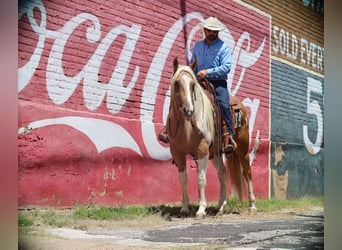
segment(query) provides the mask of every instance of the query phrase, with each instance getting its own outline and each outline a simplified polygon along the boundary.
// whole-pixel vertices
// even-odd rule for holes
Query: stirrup
[[[232,136],[230,136],[230,140],[232,145],[233,145],[234,151],[237,147],[237,144],[235,140],[234,140]]]
[[[224,149],[224,153],[229,154],[233,153],[234,149],[233,145],[229,142],[225,145]]]
[[[229,133],[225,133],[224,135],[223,142],[224,140],[223,145],[223,151],[225,154],[229,154],[233,153],[233,152],[235,148],[234,145],[235,147],[235,142],[233,142],[233,140]],[[225,138],[228,136],[228,139]]]
[[[160,132],[159,135],[159,140],[165,143],[169,143],[168,134],[164,131],[162,132]]]

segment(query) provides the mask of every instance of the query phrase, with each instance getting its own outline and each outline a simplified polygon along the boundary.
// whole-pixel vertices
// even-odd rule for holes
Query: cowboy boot
[[[160,140],[165,143],[169,143],[169,141],[167,131],[165,126],[159,133],[159,140]]]
[[[226,122],[222,122],[222,132],[223,140],[222,147],[222,151],[227,154],[231,154],[233,152],[234,148],[233,144],[233,140],[230,135],[228,131],[228,128]]]

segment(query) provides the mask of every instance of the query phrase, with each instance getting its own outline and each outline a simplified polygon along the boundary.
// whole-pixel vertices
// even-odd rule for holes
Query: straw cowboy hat
[[[220,21],[215,17],[210,17],[206,19],[204,23],[199,23],[198,25],[199,27],[204,29],[204,28],[215,31],[220,31],[224,30],[224,28]]]

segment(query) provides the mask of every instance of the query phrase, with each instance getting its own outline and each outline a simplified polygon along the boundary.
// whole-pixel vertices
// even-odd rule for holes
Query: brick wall
[[[241,99],[248,108],[250,119],[250,131],[251,139],[250,152],[256,197],[269,197],[272,193],[271,171],[274,167],[274,151],[279,142],[287,142],[288,138],[280,126],[272,126],[278,116],[283,117],[285,104],[277,101],[282,83],[286,81],[282,71],[289,71],[294,79],[300,78],[304,85],[300,87],[299,99],[302,111],[294,111],[307,126],[309,139],[315,142],[316,115],[308,115],[308,106],[317,107],[315,99],[322,105],[316,81],[308,80],[314,85],[307,89],[305,79],[313,79],[323,82],[321,68],[303,64],[299,69],[291,65],[297,62],[275,53],[273,33],[275,13],[269,12],[267,1],[246,4],[247,1],[222,1],[209,4],[199,1],[66,1],[58,0],[48,1],[32,0],[19,2],[18,19],[18,95],[19,113],[18,136],[19,178],[19,205],[72,205],[77,203],[88,204],[136,204],[178,202],[181,198],[177,169],[171,163],[169,148],[157,140],[157,135],[166,119],[170,99],[169,86],[173,58],[177,55],[183,65],[189,61],[192,45],[202,37],[202,31],[197,27],[197,23],[212,15],[217,16],[227,28],[219,34],[232,48],[233,64],[228,83],[231,93]],[[218,185],[215,170],[210,164],[207,178],[207,197],[210,202],[218,199]],[[189,191],[191,200],[197,200],[196,170],[189,167]],[[323,48],[322,39],[305,36],[278,24],[279,29],[296,35],[298,41],[302,38]],[[321,187],[320,180],[313,184],[308,177],[307,186]],[[297,158],[306,153],[303,142],[299,142],[303,152],[298,154]],[[294,128],[299,134],[303,127],[298,125]],[[312,98],[308,102],[305,96],[308,92]],[[257,151],[253,151],[257,141],[259,146]],[[311,192],[307,188],[300,195]],[[321,149],[318,154],[322,160]],[[281,164],[288,165],[284,159]]]
[[[243,2],[250,4],[256,8],[266,12],[272,16],[271,42],[272,49],[271,51],[272,55],[293,63],[306,69],[311,70],[320,74],[324,73],[324,1],[322,0],[294,0],[288,1],[284,0],[276,1],[268,1],[244,0]]]
[[[324,104],[323,98],[324,92],[324,7],[323,1],[298,1],[259,1],[249,0],[245,2],[272,15],[271,34],[271,51],[272,55],[271,72],[271,162],[271,196],[278,198],[300,197],[304,195],[323,195],[324,185],[324,170],[323,166],[324,154],[323,126]]]

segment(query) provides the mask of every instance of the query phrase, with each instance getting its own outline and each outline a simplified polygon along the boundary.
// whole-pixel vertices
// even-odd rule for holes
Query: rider
[[[210,17],[203,23],[199,23],[198,26],[202,28],[206,38],[194,44],[192,57],[190,63],[197,59],[198,66],[194,70],[195,75],[200,79],[206,79],[213,84],[215,91],[215,95],[219,103],[220,107],[225,123],[223,124],[224,152],[227,153],[231,153],[234,148],[232,144],[232,137],[234,134],[232,126],[232,119],[229,107],[229,95],[227,85],[228,73],[230,72],[232,60],[231,57],[231,48],[222,40],[218,36],[219,31],[225,30],[224,28],[218,19],[214,17]],[[160,140],[167,143],[168,139],[166,129],[165,129],[160,132],[159,137]]]

